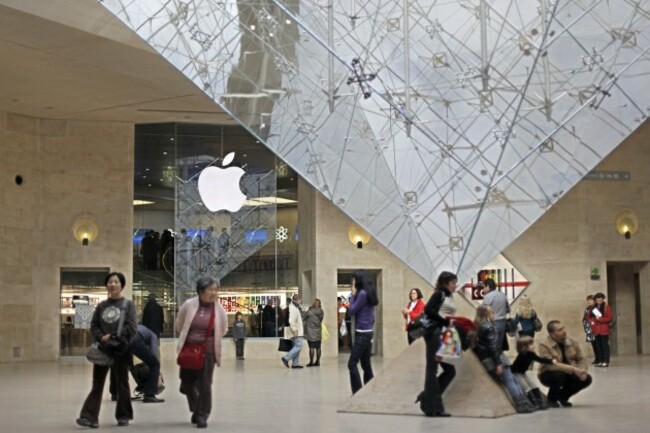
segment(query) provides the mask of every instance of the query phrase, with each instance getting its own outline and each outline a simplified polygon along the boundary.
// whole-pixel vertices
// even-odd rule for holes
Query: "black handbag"
[[[430,333],[436,326],[436,321],[431,319],[424,312],[414,320],[414,321],[407,326],[407,331],[412,340],[414,340]]]
[[[114,358],[104,351],[101,346],[99,342],[94,342],[87,351],[85,355],[86,357],[92,364],[100,366],[109,367],[114,364]]]
[[[280,338],[279,341],[278,351],[283,352],[289,352],[293,347],[293,340],[284,338]]]

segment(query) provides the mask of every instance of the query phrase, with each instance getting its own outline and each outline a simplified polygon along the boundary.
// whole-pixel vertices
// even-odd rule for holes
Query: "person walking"
[[[306,367],[320,367],[322,331],[322,324],[324,317],[324,313],[321,307],[321,302],[317,297],[305,315],[304,325],[305,337],[307,340],[309,348],[309,358],[310,360]]]
[[[127,426],[133,417],[128,375],[129,368],[132,363],[130,343],[136,332],[137,328],[135,304],[123,297],[122,292],[126,284],[125,276],[118,272],[112,272],[106,275],[104,282],[109,298],[99,303],[94,312],[90,325],[90,331],[94,341],[98,342],[114,359],[113,367],[93,365],[93,375],[92,388],[83,404],[79,417],[75,422],[82,427],[97,428],[102,399],[103,390],[107,374],[111,368],[115,371],[117,390],[117,399],[115,411],[115,416],[119,426]],[[110,350],[111,340],[116,341],[115,350]]]
[[[287,337],[293,340],[293,346],[289,352],[284,356],[281,359],[286,368],[302,369],[304,367],[300,364],[300,360],[299,358],[303,343],[304,330],[302,317],[302,313],[300,308],[301,298],[299,294],[294,294],[289,305],[289,325],[286,329]],[[289,365],[289,361],[291,361],[291,366]]]
[[[148,294],[148,301],[143,310],[142,317],[142,324],[153,331],[159,342],[164,326],[164,315],[162,307],[157,302],[157,296],[153,293]]]
[[[243,319],[243,315],[241,312],[237,312],[233,324],[233,329],[232,334],[236,349],[236,358],[239,360],[244,360],[244,349],[246,334],[246,324]]]
[[[181,352],[185,344],[203,344],[205,352],[203,368],[198,370],[181,368],[180,373],[181,384],[180,391],[186,396],[190,412],[192,413],[191,423],[196,424],[197,428],[206,428],[212,407],[212,384],[215,365],[221,367],[221,346],[222,338],[228,331],[227,316],[222,306],[217,302],[218,292],[220,287],[218,281],[212,277],[204,276],[199,278],[196,284],[196,289],[198,296],[187,300],[181,307],[177,316],[176,331],[179,336],[177,348],[177,354]]]
[[[450,326],[450,317],[455,316],[457,309],[453,296],[457,286],[457,276],[451,272],[445,271],[438,276],[434,292],[424,308],[424,314],[435,323],[433,330],[424,335],[426,350],[425,382],[423,390],[416,399],[416,403],[420,402],[420,408],[426,416],[435,417],[447,417],[452,416],[445,411],[442,399],[442,394],[454,378],[456,373],[455,367],[451,364],[441,363],[443,372],[439,377],[437,373],[439,364],[436,358],[436,353],[439,345],[442,328]]]
[[[597,293],[594,297],[595,305],[587,316],[589,320],[595,340],[597,352],[597,358],[600,362],[595,366],[600,367],[609,367],[610,359],[610,348],[609,339],[611,332],[610,326],[613,319],[613,311],[610,305],[605,302],[605,295],[602,293]]]
[[[409,335],[408,330],[408,326],[414,322],[424,311],[425,306],[422,293],[419,288],[412,288],[409,293],[409,302],[406,307],[402,310],[402,314],[406,322],[405,327],[407,334],[407,340],[409,345],[415,340]]]
[[[378,297],[374,285],[365,271],[357,270],[352,273],[351,284],[351,294],[348,312],[355,320],[354,339],[348,364],[350,378],[350,382],[353,395],[363,387],[358,367],[359,362],[364,372],[363,379],[363,384],[367,384],[374,376],[371,363],[371,349],[374,330],[375,316],[375,308],[378,304]]]

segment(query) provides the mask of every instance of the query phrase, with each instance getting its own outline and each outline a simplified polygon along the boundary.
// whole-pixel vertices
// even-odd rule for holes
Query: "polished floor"
[[[650,420],[650,357],[616,357],[610,369],[593,369],[594,385],[574,399],[575,408],[550,410],[529,415],[518,415],[497,419],[433,419],[416,416],[363,415],[338,413],[337,409],[350,397],[345,359],[327,359],[319,369],[287,370],[279,361],[228,361],[216,373],[213,415],[209,422],[208,431],[281,433],[294,432],[381,432],[400,433],[441,431],[458,432],[580,432],[601,433],[647,432]],[[0,364],[0,432],[64,432],[83,430],[74,423],[91,382],[91,366],[83,360],[68,360],[54,363]],[[134,401],[135,419],[127,429],[143,432],[175,432],[193,429],[184,399],[177,391],[178,385],[173,364],[167,361],[163,367],[168,389],[161,395],[167,402],[160,404],[145,404]],[[100,417],[100,430],[127,430],[117,426],[113,417],[113,404],[106,394]],[[383,362],[378,358],[372,360],[377,374],[381,374]]]

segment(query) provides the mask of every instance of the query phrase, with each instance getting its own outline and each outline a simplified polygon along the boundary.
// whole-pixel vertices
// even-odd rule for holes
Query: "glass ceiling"
[[[650,105],[650,0],[437,0],[312,0],[308,1],[162,0],[103,0],[104,5],[335,204],[429,282],[442,270],[456,270],[463,281],[496,256],[647,118]]]

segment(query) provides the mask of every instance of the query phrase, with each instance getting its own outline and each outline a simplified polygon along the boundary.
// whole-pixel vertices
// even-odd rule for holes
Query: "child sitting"
[[[529,399],[533,404],[537,410],[545,410],[548,408],[543,399],[542,394],[534,378],[530,377],[527,373],[535,361],[544,364],[553,364],[557,361],[540,357],[534,352],[534,338],[525,335],[518,340],[516,346],[518,355],[511,367],[511,370]]]

